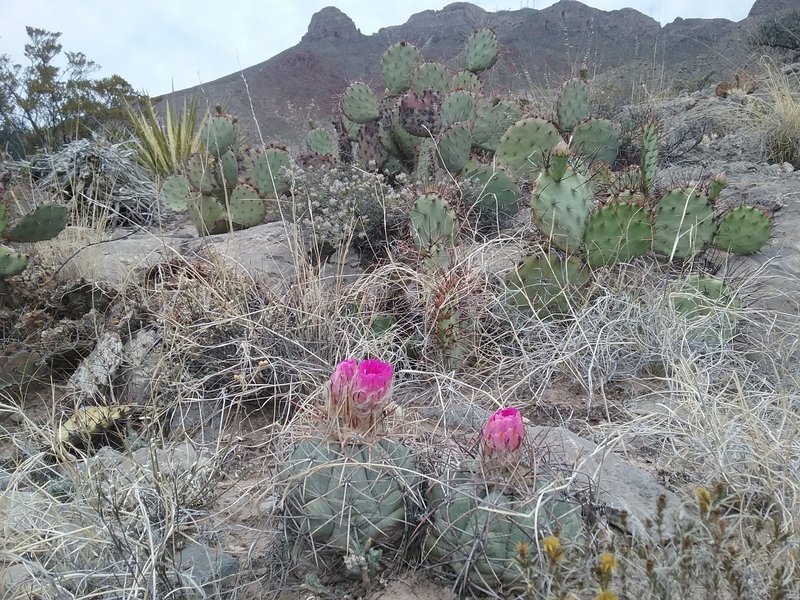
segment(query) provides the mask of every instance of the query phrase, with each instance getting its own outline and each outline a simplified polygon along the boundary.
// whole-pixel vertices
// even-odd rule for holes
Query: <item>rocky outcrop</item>
[[[754,18],[772,17],[781,12],[800,9],[797,0],[755,0],[747,18]]]
[[[309,29],[300,42],[306,42],[332,39],[337,40],[347,40],[361,37],[362,35],[351,18],[337,8],[330,6],[322,9],[313,15],[308,28]]]

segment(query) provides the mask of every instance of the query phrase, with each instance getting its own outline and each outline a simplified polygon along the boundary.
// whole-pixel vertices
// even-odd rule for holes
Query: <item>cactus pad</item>
[[[349,119],[355,123],[361,124],[378,119],[380,115],[379,103],[372,90],[364,82],[356,82],[347,87],[340,100],[340,107],[342,112]]]
[[[236,154],[231,149],[218,158],[215,171],[219,190],[229,190],[235,187],[238,177],[238,163]]]
[[[495,151],[503,135],[511,126],[522,118],[522,113],[514,103],[504,100],[491,101],[487,100],[479,100],[476,117],[473,127],[473,145],[484,150]]]
[[[471,147],[471,131],[466,123],[456,123],[442,132],[437,139],[437,143],[438,151],[442,166],[450,173],[458,173],[463,169],[468,160]]]
[[[213,116],[208,119],[203,126],[202,135],[202,139],[206,149],[216,157],[220,157],[233,148],[237,138],[237,133],[234,120],[226,116]]]
[[[245,228],[252,227],[261,223],[266,215],[267,211],[267,206],[265,201],[259,197],[257,190],[248,184],[240,184],[233,189],[228,199],[228,213],[232,222]]]
[[[589,119],[577,125],[573,130],[570,142],[570,148],[576,153],[584,157],[585,161],[589,163],[605,162],[611,164],[616,160],[620,145],[619,135],[615,125],[610,121],[603,119]]]
[[[197,230],[200,235],[213,235],[229,231],[229,224],[225,210],[221,203],[214,196],[208,195],[202,195],[198,200],[189,206],[189,214]]]
[[[661,255],[682,259],[690,257],[708,247],[712,242],[716,229],[713,206],[705,194],[694,189],[676,189],[667,193],[659,202],[654,210],[654,227],[653,250]]]
[[[391,94],[398,94],[407,90],[411,83],[411,74],[416,67],[423,62],[422,55],[414,45],[406,42],[400,42],[389,47],[381,57],[380,66],[386,86]]]
[[[593,209],[593,193],[588,181],[584,176],[567,168],[565,176],[558,181],[549,176],[548,172],[542,172],[537,180],[531,200],[531,206],[533,210],[533,221],[553,245],[568,252],[576,252],[582,247],[587,220]]]
[[[28,257],[22,254],[18,253],[3,245],[0,245],[0,277],[7,277],[17,275],[23,271],[24,271],[28,263]]]
[[[315,153],[323,155],[334,155],[334,145],[333,140],[330,134],[327,130],[319,128],[314,128],[307,133],[306,144],[309,151]]]
[[[191,156],[187,163],[186,176],[192,189],[196,190],[204,194],[210,194],[220,190],[215,173],[215,165],[211,158],[206,154],[196,153]]]
[[[717,278],[694,275],[690,276],[673,284],[667,299],[672,309],[686,319],[694,322],[687,332],[694,341],[710,344],[730,341],[735,334],[738,317],[737,313],[741,308],[741,300],[724,282]]]
[[[418,508],[414,504],[421,478],[415,475],[415,461],[408,448],[393,440],[382,439],[370,444],[347,444],[321,439],[302,440],[293,451],[282,479],[286,487],[285,507],[288,529],[297,542],[295,546],[300,555],[311,555],[328,570],[343,569],[342,561],[348,553],[357,555],[369,547],[382,551],[384,560],[392,561],[401,559],[413,511]]]
[[[749,255],[758,251],[769,241],[772,231],[772,220],[766,213],[754,207],[746,206],[739,206],[730,211],[720,222],[713,243],[714,247],[739,255]]]
[[[585,230],[584,241],[587,261],[593,268],[605,266],[618,262],[626,262],[634,257],[644,255],[652,246],[652,228],[647,210],[635,204],[624,202],[615,202],[604,206],[590,217]]]
[[[468,179],[479,186],[478,194],[474,201],[474,206],[482,213],[499,214],[505,216],[513,215],[517,211],[520,194],[519,188],[513,180],[505,171],[496,169],[486,165],[482,165],[468,171]]]
[[[68,212],[66,207],[53,204],[43,204],[21,218],[7,233],[7,239],[14,242],[31,243],[50,239],[55,237],[66,228]]]
[[[493,66],[498,58],[499,48],[497,37],[494,31],[489,28],[483,28],[474,32],[467,41],[465,47],[465,58],[467,69],[477,74]]]
[[[562,87],[557,103],[556,109],[558,124],[561,130],[565,132],[570,132],[580,123],[589,116],[590,110],[590,96],[588,87],[585,82],[580,79],[569,79]]]
[[[562,138],[553,124],[548,121],[535,117],[518,120],[502,136],[496,148],[496,156],[499,163],[504,166],[516,177],[530,180],[535,179],[541,169],[543,158]]]
[[[452,90],[461,90],[476,93],[480,93],[482,86],[480,80],[475,73],[467,70],[458,72],[454,75],[450,86]]]
[[[443,127],[448,127],[456,123],[463,122],[471,122],[475,117],[476,112],[475,99],[471,93],[464,91],[454,91],[447,95],[442,104],[441,109],[441,122]]]
[[[656,179],[658,166],[659,140],[658,129],[656,123],[651,121],[644,126],[642,137],[642,147],[640,164],[641,178],[641,191],[645,194],[651,194]]]
[[[590,275],[582,266],[579,260],[573,257],[566,259],[552,252],[546,255],[530,257],[508,274],[506,281],[511,295],[509,299],[511,304],[524,311],[533,310],[540,318],[553,317],[565,317],[572,313],[574,308],[585,303],[585,287],[589,281]]]
[[[434,62],[426,62],[419,65],[412,71],[411,78],[411,89],[422,95],[427,90],[433,90],[442,93],[449,89],[452,77],[444,65]]]
[[[175,175],[166,179],[162,185],[160,196],[166,207],[171,211],[180,213],[186,211],[189,207],[191,200],[195,196],[190,187],[189,181],[185,176],[179,175]]]
[[[291,164],[291,160],[287,151],[279,148],[268,148],[255,155],[252,167],[253,177],[251,183],[260,191],[262,196],[275,198],[289,191],[291,184],[290,176],[287,172]]]
[[[412,135],[420,137],[427,137],[438,132],[441,125],[440,113],[442,102],[441,94],[432,90],[427,90],[422,95],[412,91],[407,92],[401,99],[398,111],[399,121],[403,128]]]

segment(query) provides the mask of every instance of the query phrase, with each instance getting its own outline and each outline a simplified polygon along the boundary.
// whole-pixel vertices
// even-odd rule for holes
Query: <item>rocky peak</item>
[[[345,40],[357,38],[362,36],[352,19],[336,7],[329,6],[322,9],[313,15],[310,22],[307,33],[302,38],[302,42],[314,41],[332,39],[340,39]]]
[[[450,28],[457,30],[474,28],[485,24],[488,14],[485,10],[473,4],[466,2],[454,2],[439,10],[427,10],[413,15],[407,20],[406,27],[411,26],[423,30]]]
[[[748,15],[748,18],[755,17],[759,18],[773,16],[777,13],[799,8],[797,0],[755,0],[755,1]]]

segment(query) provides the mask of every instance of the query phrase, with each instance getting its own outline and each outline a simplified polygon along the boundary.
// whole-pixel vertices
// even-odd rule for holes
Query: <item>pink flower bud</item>
[[[365,417],[376,414],[381,410],[390,397],[392,388],[393,368],[391,364],[375,359],[368,359],[359,363],[352,387],[352,398],[354,411],[360,416]]]
[[[358,370],[358,362],[354,359],[348,359],[338,364],[329,382],[329,400],[332,408],[336,408],[340,406],[348,400],[352,386]]]
[[[520,413],[516,408],[508,407],[496,411],[489,419],[483,429],[483,444],[484,454],[488,456],[497,455],[513,455],[519,450],[525,435],[525,427]]]

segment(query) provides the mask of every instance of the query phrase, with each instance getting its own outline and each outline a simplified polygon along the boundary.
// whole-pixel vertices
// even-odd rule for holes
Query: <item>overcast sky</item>
[[[382,27],[403,24],[410,15],[428,9],[439,9],[451,2],[432,0],[405,0],[399,3],[375,0],[265,0],[236,3],[202,0],[0,0],[0,54],[10,54],[15,61],[24,62],[25,25],[61,32],[64,50],[82,52],[103,67],[100,75],[119,74],[139,90],[154,95],[207,82],[263,61],[298,43],[306,31],[312,15],[324,6],[334,5],[351,17],[363,34],[372,34]],[[720,17],[738,21],[746,17],[753,0],[583,0],[587,4],[607,11],[630,6],[666,24],[678,17]],[[472,0],[488,11],[530,7],[540,9],[553,4],[554,0]]]

